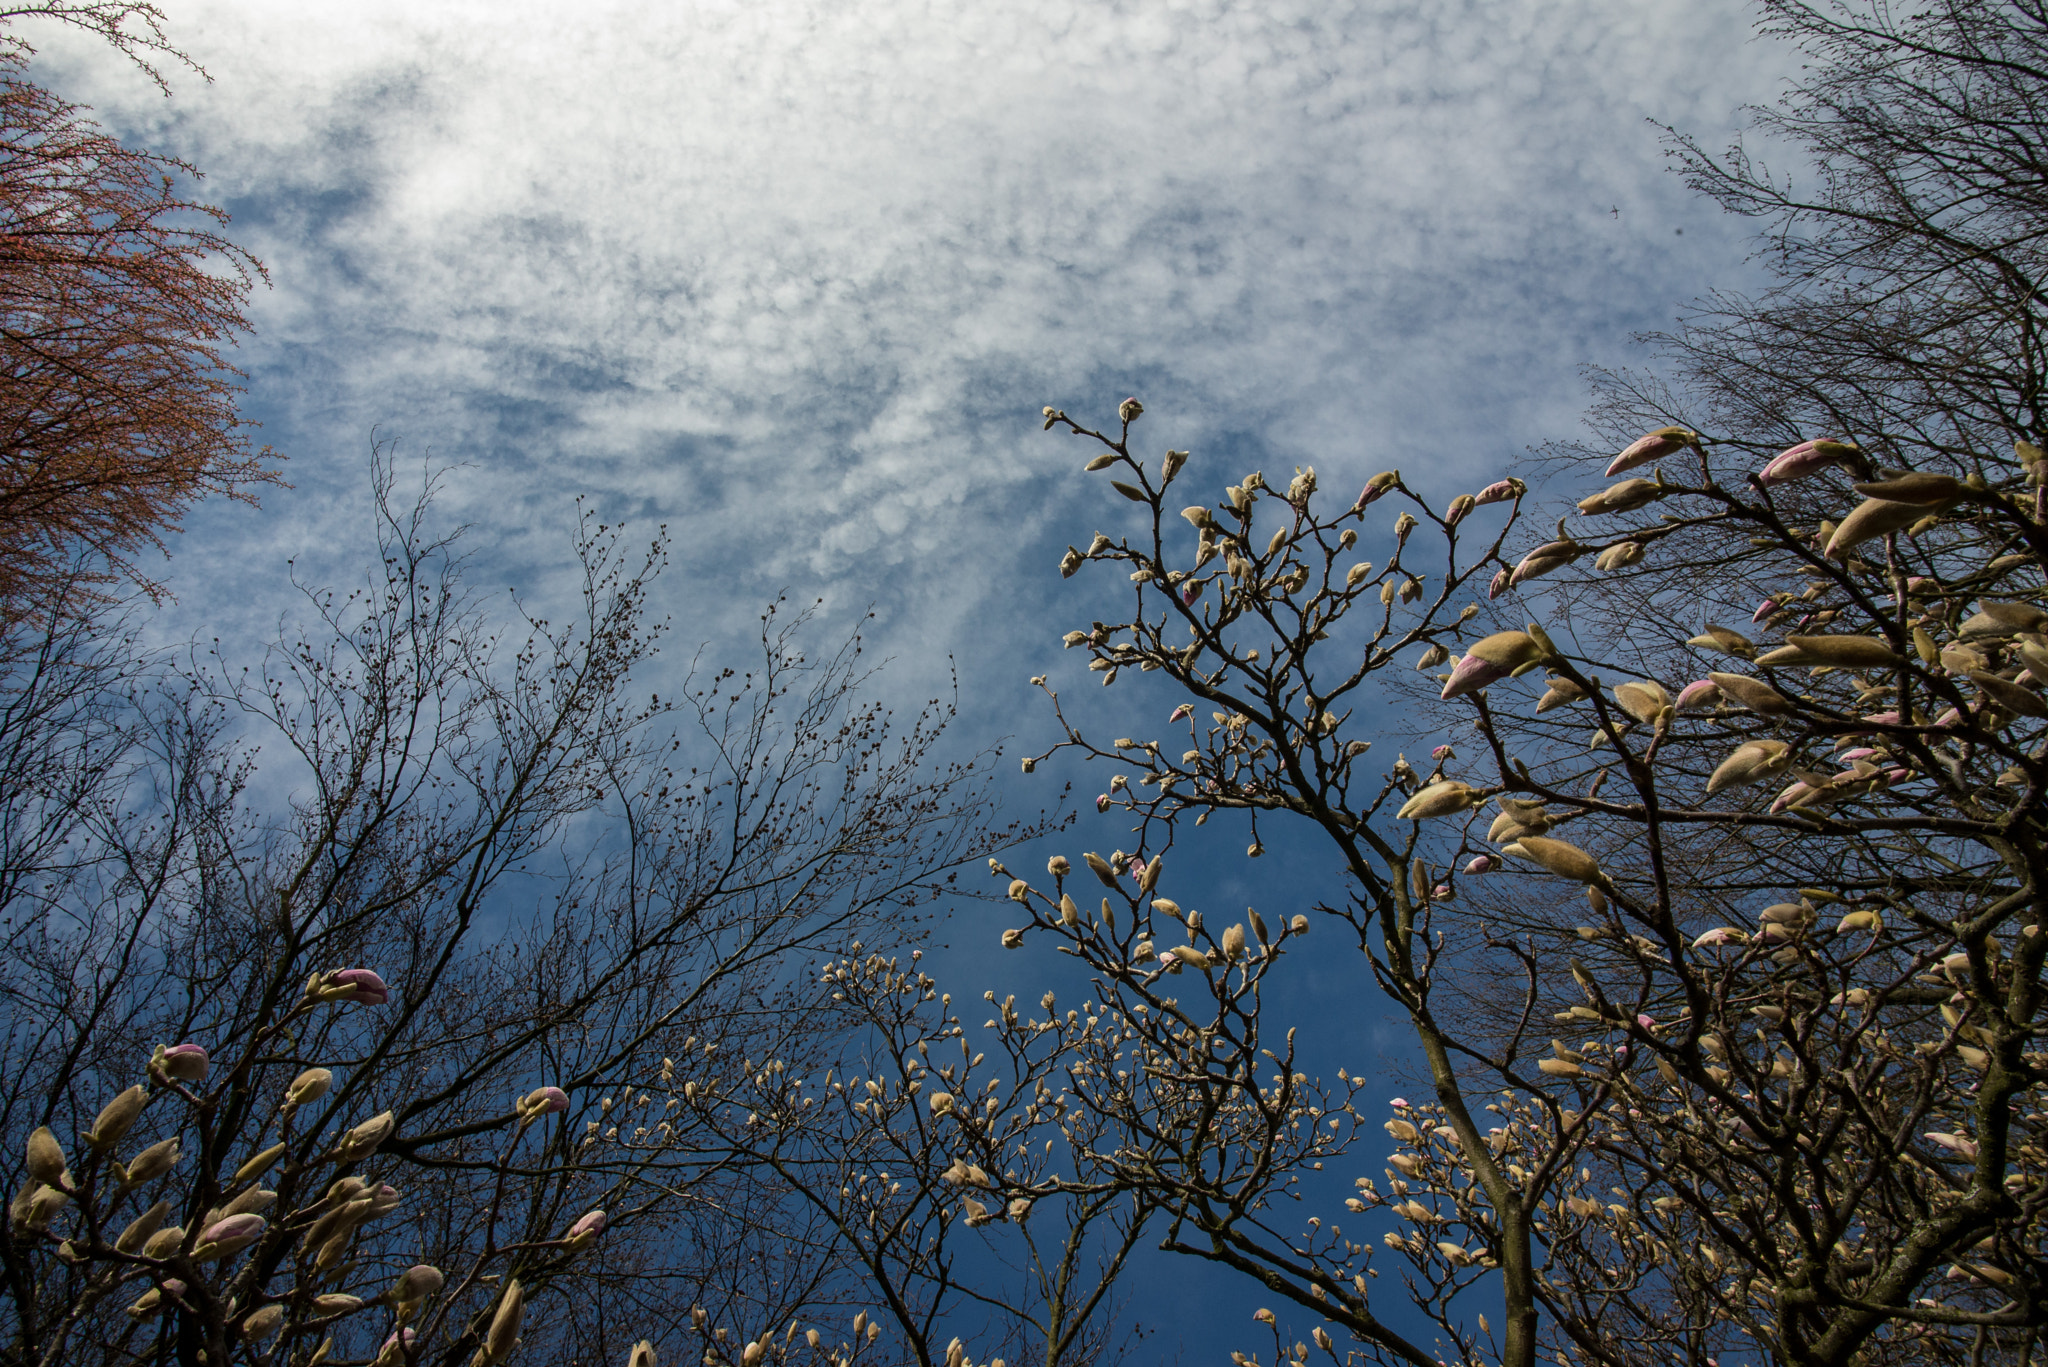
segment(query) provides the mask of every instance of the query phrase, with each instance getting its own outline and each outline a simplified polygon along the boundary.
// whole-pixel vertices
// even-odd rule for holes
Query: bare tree
[[[878,939],[944,890],[946,871],[1017,833],[990,824],[984,756],[949,765],[934,758],[950,709],[937,704],[903,728],[865,700],[859,637],[821,659],[804,654],[805,613],[765,612],[754,670],[699,666],[674,700],[632,699],[631,679],[658,645],[643,612],[662,549],[629,559],[614,528],[583,522],[581,611],[564,624],[530,620],[508,648],[463,583],[459,542],[429,530],[430,489],[409,509],[379,462],[380,573],[354,593],[307,590],[309,624],[248,673],[204,657],[180,675],[122,654],[94,621],[59,612],[49,648],[12,667],[6,682],[6,890],[4,1174],[21,1187],[0,1252],[9,1362],[306,1361],[330,1334],[332,1361],[365,1360],[403,1328],[386,1359],[420,1362],[503,1356],[490,1327],[517,1281],[529,1350],[608,1359],[641,1338],[689,1337],[689,1307],[708,1301],[752,1322],[754,1339],[844,1290],[845,1253],[790,1194],[746,1170],[693,1110],[654,1108],[648,1089],[683,1065],[718,1076],[744,1059],[828,1060],[842,1019],[810,1002],[801,965],[862,933]],[[440,1288],[403,1317],[392,1281],[416,1262],[440,1269]],[[125,1248],[117,1235],[146,1193],[165,1202],[155,1243]],[[261,1216],[253,1242],[213,1259],[220,1219]],[[59,1182],[28,1140],[43,1132],[72,1162]],[[121,1095],[140,1108],[115,1136],[94,1116]],[[179,1160],[143,1182],[138,1151]]]

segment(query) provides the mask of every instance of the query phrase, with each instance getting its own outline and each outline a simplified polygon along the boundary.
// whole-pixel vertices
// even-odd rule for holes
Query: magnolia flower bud
[[[1710,710],[1721,701],[1720,687],[1710,679],[1696,681],[1683,688],[1673,704],[1674,715],[1682,716],[1693,712]]]
[[[31,1178],[9,1207],[10,1216],[19,1227],[30,1230],[41,1230],[71,1198],[66,1192],[38,1182]]]
[[[162,1313],[176,1307],[187,1288],[186,1282],[176,1278],[166,1278],[159,1286],[147,1292],[127,1308],[127,1313],[138,1320],[152,1314]]]
[[[60,1190],[70,1190],[71,1182],[63,1151],[52,1131],[45,1125],[34,1130],[28,1138],[26,1153],[26,1167],[30,1176],[41,1183]]]
[[[252,1186],[246,1188],[221,1208],[219,1214],[223,1216],[247,1213],[262,1213],[275,1203],[278,1194],[274,1191]]]
[[[1155,888],[1163,872],[1163,856],[1155,856],[1151,861],[1143,866],[1138,875],[1140,890],[1149,893]]]
[[[1397,813],[1397,818],[1418,820],[1452,814],[1468,809],[1481,800],[1480,795],[1466,784],[1454,781],[1443,781],[1425,787],[1408,800]]]
[[[320,1001],[348,1001],[368,1005],[380,1005],[389,1001],[389,989],[378,974],[367,968],[352,968],[332,971],[320,976],[317,987],[312,994]]]
[[[120,1093],[102,1109],[86,1137],[90,1146],[97,1151],[110,1148],[124,1136],[138,1117],[147,1100],[147,1090],[139,1085],[134,1085]]]
[[[252,1342],[266,1339],[283,1327],[285,1315],[285,1306],[273,1303],[261,1307],[242,1319],[240,1323],[240,1333],[244,1339]]]
[[[416,1306],[443,1288],[445,1278],[438,1268],[422,1264],[411,1267],[397,1279],[385,1298],[401,1306]]]
[[[1544,544],[1526,554],[1509,576],[1508,585],[1513,586],[1542,576],[1571,563],[1584,553],[1587,548],[1568,539]]]
[[[333,1156],[336,1161],[347,1162],[359,1159],[374,1151],[396,1128],[394,1113],[386,1111],[356,1126],[348,1132],[337,1146]]]
[[[1361,508],[1374,502],[1398,483],[1400,477],[1398,471],[1386,471],[1375,475],[1368,481],[1353,508]]]
[[[1671,703],[1663,688],[1652,681],[1638,681],[1619,685],[1613,690],[1616,701],[1622,709],[1639,722],[1646,724],[1653,724]]]
[[[1499,866],[1499,861],[1489,855],[1480,855],[1469,862],[1463,871],[1468,875],[1482,875],[1490,872]]]
[[[1540,662],[1546,653],[1528,632],[1505,631],[1483,638],[1472,646],[1454,668],[1439,697],[1447,700],[1473,692]]]
[[[1888,643],[1874,636],[1844,635],[1799,636],[1788,636],[1786,645],[1757,657],[1756,663],[1765,666],[1781,666],[1892,667],[1904,662]]]
[[[632,1348],[626,1367],[657,1367],[655,1350],[650,1340],[641,1340]],[[820,1345],[821,1337],[816,1329],[807,1331],[807,1341],[814,1350]]]
[[[184,1243],[186,1232],[182,1226],[170,1226],[159,1230],[144,1241],[142,1249],[142,1257],[160,1260],[172,1256]]]
[[[1189,456],[1189,452],[1184,450],[1168,450],[1162,460],[1162,483],[1169,482],[1176,477],[1185,464]]]
[[[1143,405],[1134,396],[1123,401],[1118,410],[1119,420],[1127,425],[1140,416],[1144,410]]]
[[[1021,879],[1013,879],[1009,885],[1007,895],[1010,900],[1021,903],[1026,902],[1029,897],[1030,889],[1028,883]]]
[[[1243,957],[1245,945],[1245,933],[1242,926],[1234,924],[1225,930],[1221,938],[1221,949],[1226,960],[1234,962]]]
[[[408,1327],[397,1330],[386,1339],[372,1367],[395,1367],[407,1361],[409,1351],[416,1338],[416,1331]]]
[[[1854,443],[1824,440],[1809,440],[1787,449],[1767,463],[1757,474],[1757,481],[1764,485],[1787,483],[1810,476],[1831,464],[1843,463],[1859,455],[1861,450]]]
[[[1595,516],[1611,513],[1633,511],[1666,496],[1667,486],[1655,481],[1638,478],[1621,482],[1584,499],[1576,505],[1582,515]]]
[[[1070,929],[1079,925],[1080,915],[1077,905],[1071,896],[1063,893],[1059,903],[1060,919],[1063,925]]]
[[[169,1202],[160,1200],[137,1216],[116,1238],[114,1245],[118,1252],[133,1254],[140,1250],[161,1228],[170,1211]]]
[[[1056,854],[1049,859],[1047,865],[1048,873],[1055,878],[1065,878],[1071,871],[1071,864],[1066,856]]]
[[[153,1065],[167,1077],[185,1081],[199,1081],[204,1079],[210,1070],[210,1060],[204,1047],[190,1042],[168,1047],[159,1046],[152,1060]]]
[[[1000,938],[1001,946],[1007,950],[1013,950],[1021,947],[1024,937],[1024,930],[1017,928],[1003,930]]]
[[[1306,915],[1297,914],[1290,920],[1290,932],[1296,936],[1305,936],[1309,930],[1309,920]]]
[[[1926,514],[1923,506],[1917,504],[1893,502],[1881,499],[1870,499],[1853,510],[1834,531],[1823,552],[1832,559],[1864,542],[1909,528]]]
[[[1666,457],[1684,449],[1695,437],[1687,428],[1668,426],[1656,430],[1636,440],[1615,456],[1605,471],[1605,476],[1610,477]]]
[[[1792,701],[1761,681],[1742,675],[1714,672],[1709,674],[1709,679],[1719,687],[1724,696],[1738,704],[1760,714],[1775,715],[1793,711]]]
[[[1075,574],[1084,562],[1084,558],[1078,550],[1070,546],[1059,562],[1059,570],[1063,578],[1070,578]]]
[[[1117,889],[1119,885],[1116,873],[1109,862],[1094,852],[1085,852],[1084,859],[1090,869],[1107,888]],[[1106,806],[1109,801],[1106,794],[1098,802],[1098,808]]]
[[[126,1166],[121,1185],[125,1190],[153,1180],[171,1170],[181,1158],[179,1138],[173,1136],[148,1147],[139,1153]]]
[[[484,1364],[497,1364],[507,1359],[518,1344],[524,1313],[523,1289],[515,1278],[507,1284],[478,1356]]]
[[[268,1228],[267,1219],[251,1212],[227,1217],[205,1228],[191,1253],[194,1261],[206,1261],[228,1257],[260,1239]]]
[[[1596,556],[1595,567],[1604,572],[1610,572],[1635,565],[1644,558],[1646,548],[1640,541],[1628,540],[1609,547]]]
[[[316,1102],[327,1093],[333,1082],[332,1070],[322,1067],[315,1067],[301,1072],[287,1088],[286,1103],[294,1108]]]
[[[261,1151],[244,1162],[237,1170],[233,1178],[233,1183],[238,1184],[244,1182],[253,1181],[263,1175],[284,1153],[287,1147],[283,1142]]]
[[[936,1117],[942,1117],[952,1112],[955,1105],[955,1099],[951,1094],[941,1091],[935,1091],[928,1098],[928,1106],[932,1115]]]
[[[1474,501],[1477,506],[1484,506],[1518,497],[1526,491],[1526,486],[1519,479],[1510,477],[1488,485],[1475,496]]]
[[[569,1105],[569,1098],[564,1090],[555,1086],[543,1086],[529,1093],[518,1105],[517,1109],[522,1118],[530,1121],[549,1114],[559,1114],[566,1111]]]
[[[1477,501],[1472,494],[1463,494],[1455,498],[1447,508],[1443,520],[1447,526],[1455,526],[1476,507]]]
[[[1567,842],[1549,837],[1523,836],[1506,848],[1504,852],[1529,859],[1550,872],[1589,885],[1604,884],[1607,880],[1590,854]]]
[[[601,1209],[588,1212],[573,1224],[563,1238],[571,1249],[581,1249],[594,1242],[606,1227],[606,1213]]]

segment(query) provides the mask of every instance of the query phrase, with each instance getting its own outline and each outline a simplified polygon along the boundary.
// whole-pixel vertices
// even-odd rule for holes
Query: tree
[[[262,265],[206,224],[225,225],[225,213],[179,195],[177,184],[198,172],[183,162],[123,147],[62,100],[24,79],[27,46],[9,32],[0,45],[0,627],[29,610],[52,582],[82,591],[121,577],[155,589],[134,560],[200,498],[217,492],[248,500],[256,486],[277,479],[266,451],[253,457],[237,405],[240,389],[226,350],[249,325],[243,309]],[[183,58],[162,39],[154,6],[126,4],[41,4],[0,13],[0,23],[31,13],[58,18],[106,35],[163,84],[148,58],[154,53]]]
[[[10,666],[0,698],[1,833],[4,1178],[19,1188],[0,1245],[7,1362],[308,1362],[331,1335],[333,1361],[496,1362],[522,1333],[528,1354],[623,1360],[636,1339],[683,1341],[705,1303],[753,1341],[846,1295],[845,1254],[787,1193],[741,1166],[697,1111],[651,1097],[677,1076],[722,1079],[774,1058],[801,1069],[830,1064],[845,1019],[800,990],[807,962],[863,935],[883,943],[947,886],[947,871],[1015,833],[988,818],[983,756],[948,765],[933,758],[949,711],[937,702],[905,728],[865,700],[858,637],[820,660],[799,650],[805,614],[764,613],[755,670],[702,667],[673,701],[631,700],[631,676],[655,651],[660,628],[643,617],[662,548],[629,559],[614,528],[583,522],[581,612],[562,625],[529,620],[507,648],[463,583],[459,543],[428,530],[430,488],[408,509],[379,461],[380,573],[352,594],[307,590],[310,625],[248,674],[203,657],[180,671],[124,651],[105,623],[56,593],[48,649]]]
[[[1577,503],[1585,527],[1506,556],[1526,491],[1511,478],[1434,507],[1393,471],[1333,511],[1305,469],[1281,492],[1254,475],[1185,510],[1192,549],[1173,536],[1168,486],[1192,467],[1181,451],[1149,469],[1130,445],[1135,400],[1107,432],[1045,414],[1100,447],[1141,527],[1069,552],[1063,571],[1112,562],[1135,586],[1124,620],[1068,633],[1106,683],[1139,668],[1181,690],[1186,739],[1093,741],[1070,725],[1061,744],[1129,771],[1099,802],[1132,814],[1137,853],[1088,858],[1112,894],[1101,916],[1061,917],[1065,879],[1027,894],[1033,924],[1093,969],[1113,1050],[1079,1093],[1113,1131],[1117,1183],[1157,1200],[1182,1233],[1169,1246],[1240,1268],[1376,1360],[1645,1363],[1749,1353],[1799,1364],[2033,1361],[2043,1325],[2042,1211],[2048,1207],[2047,1057],[2037,1049],[2048,859],[2048,531],[2037,355],[2048,15],[2031,5],[1835,8],[1773,4],[1766,24],[1805,43],[1816,65],[1763,127],[1799,141],[1820,167],[1819,190],[1801,197],[1747,158],[1674,147],[1695,182],[1735,210],[1766,215],[1782,285],[1754,301],[1724,296],[1663,343],[1666,375],[1601,377],[1608,484]],[[1310,920],[1202,919],[1164,874],[1172,848],[1215,813],[1265,822],[1302,820],[1342,857],[1346,897],[1321,909],[1411,1025],[1433,1097],[1364,1116],[1350,1078],[1326,1085],[1296,1071],[1287,957]],[[1430,767],[1368,767],[1361,720],[1404,698],[1445,733]],[[1353,1176],[1353,1194],[1301,1225],[1283,1213],[1324,1166]],[[1437,1344],[1424,1343],[1368,1294],[1390,1258]],[[1395,1144],[1384,1174],[1361,1173],[1360,1132],[1383,1125]],[[1369,540],[1380,499],[1406,500],[1389,538]],[[1588,451],[1559,448],[1549,468],[1577,480]],[[1391,668],[1441,669],[1427,699]]]

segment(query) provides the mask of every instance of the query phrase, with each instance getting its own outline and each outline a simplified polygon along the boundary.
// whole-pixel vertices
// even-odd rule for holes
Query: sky
[[[1192,451],[1188,479],[1222,484],[1311,463],[1336,487],[1392,466],[1439,503],[1509,472],[1531,446],[1584,435],[1582,365],[1642,364],[1631,334],[1669,325],[1691,298],[1751,282],[1746,224],[1724,218],[1665,170],[1658,123],[1724,142],[1745,103],[1772,100],[1797,58],[1750,35],[1748,7],[1630,0],[1259,0],[860,0],[583,4],[164,0],[171,35],[213,78],[173,71],[171,99],[108,50],[67,32],[39,32],[36,75],[135,144],[188,159],[271,278],[253,300],[245,412],[287,461],[261,508],[203,506],[172,545],[164,636],[217,635],[249,651],[294,607],[285,561],[311,579],[357,581],[369,542],[366,453],[377,439],[450,471],[442,511],[470,525],[479,578],[545,608],[566,596],[575,497],[640,534],[670,528],[673,567],[655,599],[681,642],[731,649],[774,593],[824,600],[828,633],[868,611],[885,694],[915,704],[959,669],[965,738],[1042,745],[1050,719],[1027,678],[1083,681],[1058,635],[1100,613],[1114,587],[1059,579],[1058,555],[1123,518],[1071,439],[1039,431],[1044,403],[1104,425],[1127,394],[1145,401],[1140,447]],[[1209,1333],[1213,1283],[1183,1271],[1140,1277],[1133,1312]],[[1266,868],[1214,868],[1217,886],[1285,901]],[[1052,790],[1006,767],[1013,802],[1033,807]],[[1092,794],[1100,775],[1052,773]]]

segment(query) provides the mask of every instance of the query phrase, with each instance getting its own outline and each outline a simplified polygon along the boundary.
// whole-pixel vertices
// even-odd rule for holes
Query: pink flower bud
[[[1375,475],[1366,484],[1354,506],[1356,508],[1361,508],[1374,502],[1383,495],[1399,481],[1398,471],[1386,471]]]
[[[1778,610],[1779,605],[1775,598],[1767,597],[1758,606],[1752,616],[1752,623],[1759,623]]]
[[[335,998],[369,1005],[381,1005],[389,1001],[389,989],[377,973],[364,967],[336,971],[327,975],[327,980],[333,987],[353,989],[345,995]]]
[[[192,1255],[196,1261],[224,1258],[259,1240],[268,1228],[268,1221],[262,1216],[251,1212],[226,1217],[207,1227],[202,1233]]]
[[[1639,1014],[1636,1018],[1636,1022],[1640,1028],[1646,1031],[1654,1030],[1657,1024],[1654,1018],[1646,1014]]]
[[[1447,526],[1456,526],[1476,505],[1476,499],[1470,494],[1457,496],[1448,507],[1443,519]]]
[[[1436,746],[1432,752],[1433,761],[1440,763],[1455,757],[1452,747],[1447,744]]]
[[[520,1103],[518,1109],[522,1116],[532,1120],[548,1114],[558,1114],[568,1109],[569,1099],[564,1089],[553,1086],[544,1086],[529,1093]]]
[[[572,1247],[581,1248],[594,1241],[606,1228],[606,1213],[601,1209],[590,1211],[576,1221],[567,1232],[565,1239]]]
[[[185,1081],[202,1081],[210,1070],[210,1060],[205,1048],[195,1043],[188,1042],[165,1048],[158,1061],[166,1075]]]
[[[1468,875],[1480,875],[1488,873],[1499,866],[1499,862],[1490,855],[1480,855],[1469,862],[1464,871]]]
[[[1524,487],[1519,480],[1508,478],[1489,485],[1474,497],[1475,506],[1483,506],[1507,500],[1517,496]]]
[[[1461,658],[1450,674],[1440,695],[1445,701],[1485,688],[1507,676],[1512,672],[1508,667],[1490,662],[1475,655],[1467,654]]]
[[[1397,1096],[1391,1099],[1389,1104],[1392,1108],[1399,1109],[1406,1109],[1411,1105],[1405,1098]]]
[[[1673,705],[1674,715],[1685,715],[1691,712],[1708,710],[1721,700],[1720,686],[1709,678],[1693,682],[1680,691]]]
[[[1142,403],[1133,396],[1123,401],[1118,410],[1120,420],[1126,424],[1133,421],[1143,413],[1144,409]]]
[[[1758,472],[1757,479],[1763,485],[1781,484],[1808,477],[1829,465],[1843,461],[1859,453],[1859,448],[1852,443],[1821,440],[1811,440],[1788,448],[1770,461]]]
[[[1504,568],[1499,570],[1490,582],[1488,592],[1489,601],[1495,598],[1509,586],[1511,579],[1511,571]]]
[[[1641,437],[1617,454],[1604,473],[1609,477],[1664,458],[1685,448],[1692,433],[1680,427],[1665,427]]]
[[[1110,794],[1099,794],[1095,802],[1098,813],[1105,812],[1111,802]]]
[[[1175,723],[1191,715],[1194,709],[1192,703],[1182,703],[1173,710],[1169,717],[1169,724]]]

